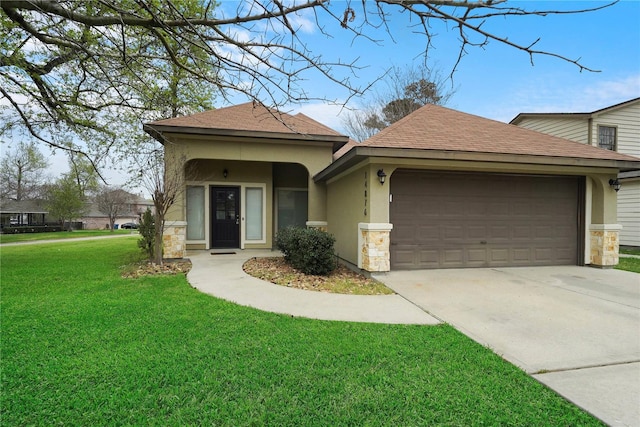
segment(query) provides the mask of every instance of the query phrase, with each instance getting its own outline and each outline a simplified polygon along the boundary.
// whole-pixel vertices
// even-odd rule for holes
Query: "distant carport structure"
[[[38,225],[42,225],[46,224],[46,217],[48,212],[44,207],[44,202],[40,200],[22,200],[18,201],[10,200],[0,201],[0,223],[2,227],[15,226]]]

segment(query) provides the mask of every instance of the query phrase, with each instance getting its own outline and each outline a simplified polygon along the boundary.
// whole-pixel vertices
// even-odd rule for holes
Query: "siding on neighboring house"
[[[524,119],[517,125],[532,130],[560,137],[582,143],[587,143],[589,139],[588,130],[588,119],[563,118],[533,117]]]
[[[636,179],[632,181],[624,181],[623,185],[618,193],[618,223],[623,227],[620,233],[620,240],[623,245],[634,246],[640,246],[640,179]]]
[[[510,122],[518,126],[598,147],[598,126],[608,126],[616,128],[616,152],[640,158],[640,97],[629,101],[589,113],[521,113]],[[623,227],[619,235],[620,243],[626,246],[640,246],[640,178],[621,178],[622,186],[617,196],[618,223]]]
[[[621,153],[640,157],[640,103],[635,103],[622,108],[605,111],[595,116],[592,123],[592,139],[591,144],[597,146],[598,142],[598,125],[611,126],[617,127],[617,151]]]

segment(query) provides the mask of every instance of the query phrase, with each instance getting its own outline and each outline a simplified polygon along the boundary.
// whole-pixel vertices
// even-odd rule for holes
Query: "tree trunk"
[[[162,265],[163,263],[163,220],[156,215],[154,227],[155,232],[154,243],[154,249],[153,262],[158,265]]]

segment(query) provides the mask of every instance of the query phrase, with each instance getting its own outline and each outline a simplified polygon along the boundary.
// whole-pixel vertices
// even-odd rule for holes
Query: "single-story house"
[[[434,105],[427,105],[359,144],[302,114],[289,115],[252,103],[245,104],[145,124],[145,130],[164,145],[167,174],[184,179],[184,192],[180,193],[167,217],[164,241],[166,258],[183,258],[185,250],[235,248],[272,248],[276,230],[289,225],[319,227],[335,235],[338,257],[369,272],[395,269],[565,265],[614,266],[618,261],[618,232],[615,190],[611,184],[620,172],[640,169],[640,159]]]
[[[45,201],[39,200],[0,200],[0,223],[1,227],[18,226],[45,225],[49,221],[48,216],[48,210],[44,207]]]

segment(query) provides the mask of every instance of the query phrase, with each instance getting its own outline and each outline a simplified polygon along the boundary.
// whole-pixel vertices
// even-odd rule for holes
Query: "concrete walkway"
[[[363,296],[325,293],[291,288],[273,284],[248,275],[241,269],[244,262],[253,257],[271,257],[279,254],[268,250],[236,250],[231,253],[213,254],[209,251],[192,251],[187,254],[192,263],[192,268],[186,277],[193,287],[205,293],[245,306],[256,308],[265,311],[315,319],[392,324],[419,324],[430,325],[440,323],[439,321],[399,295]]]
[[[126,234],[107,235],[99,236],[76,237],[61,239],[38,240],[4,243],[0,243],[0,247],[18,246],[27,245],[35,245],[55,243],[62,243],[67,242],[82,241],[102,239],[108,239],[130,237],[134,236],[139,238],[139,233],[135,232],[134,233]]]

